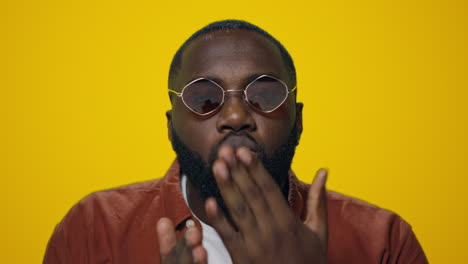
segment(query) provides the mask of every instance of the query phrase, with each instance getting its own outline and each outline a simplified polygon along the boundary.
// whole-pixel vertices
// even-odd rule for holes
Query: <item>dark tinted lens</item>
[[[223,93],[222,89],[212,82],[207,80],[200,80],[191,84],[184,89],[182,97],[185,104],[191,109],[197,113],[201,114],[205,114],[210,112],[214,110],[219,107],[222,101],[223,97]]]
[[[247,101],[253,106],[257,108],[262,111],[271,111],[278,107],[285,99],[287,95],[287,89],[285,85],[279,81],[273,78],[269,77],[262,77],[250,84],[246,91]]]

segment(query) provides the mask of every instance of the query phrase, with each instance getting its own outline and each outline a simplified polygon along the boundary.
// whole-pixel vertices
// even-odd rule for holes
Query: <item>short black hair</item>
[[[291,88],[296,86],[296,72],[294,64],[292,58],[288,52],[282,44],[278,40],[262,29],[257,26],[245,21],[241,20],[235,20],[231,19],[229,20],[225,20],[213,22],[202,28],[189,37],[181,46],[177,51],[174,56],[171,63],[169,73],[168,84],[171,89],[175,89],[176,88],[171,86],[171,85],[177,73],[181,66],[182,55],[185,49],[192,41],[205,34],[215,31],[222,31],[237,30],[237,29],[253,31],[262,35],[272,42],[279,50],[286,68],[287,72],[289,76],[288,84]]]

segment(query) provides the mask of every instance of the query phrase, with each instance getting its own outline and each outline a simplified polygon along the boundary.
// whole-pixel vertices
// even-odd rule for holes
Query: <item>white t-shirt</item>
[[[229,253],[224,245],[222,240],[214,228],[206,224],[196,217],[194,213],[191,211],[200,223],[202,227],[202,246],[206,249],[208,256],[208,264],[222,264],[220,263],[232,264],[232,260]],[[188,204],[187,195],[187,179],[186,175],[182,175],[181,180],[181,188],[183,196],[186,202],[189,209],[191,210]]]

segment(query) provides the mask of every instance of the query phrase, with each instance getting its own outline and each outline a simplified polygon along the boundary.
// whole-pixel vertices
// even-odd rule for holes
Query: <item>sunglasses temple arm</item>
[[[175,94],[179,97],[183,96],[182,95],[182,93],[178,93],[178,92],[171,89],[168,89],[168,92],[171,92]]]

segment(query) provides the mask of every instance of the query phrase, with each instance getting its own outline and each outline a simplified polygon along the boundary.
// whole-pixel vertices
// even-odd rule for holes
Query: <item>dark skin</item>
[[[327,219],[325,191],[326,170],[319,170],[309,191],[307,202],[308,214],[304,223],[294,215],[283,196],[281,189],[287,180],[287,174],[279,187],[275,182],[253,152],[242,146],[235,149],[228,145],[223,145],[219,150],[217,159],[213,165],[213,171],[222,195],[236,228],[228,221],[213,198],[203,201],[189,181],[187,188],[188,200],[191,209],[200,219],[215,228],[223,240],[235,263],[326,263]],[[173,98],[173,109],[167,112],[169,130],[174,128],[183,142],[192,150],[200,154],[203,160],[207,163],[210,150],[228,133],[245,131],[254,137],[259,144],[263,144],[267,155],[271,155],[288,137],[289,133],[295,125],[300,136],[302,129],[302,103],[295,103],[295,94],[290,94],[284,104],[274,112],[266,114],[253,109],[246,104],[241,93],[230,93],[220,110],[208,116],[199,116],[187,109],[180,99]],[[186,83],[198,77],[212,78],[225,89],[242,90],[251,80],[253,76],[268,74],[283,80],[289,80],[279,50],[271,42],[258,33],[242,30],[235,30],[228,32],[217,31],[193,41],[184,52],[181,68],[172,88],[179,92]],[[168,218],[162,218],[157,227],[162,263],[207,263],[207,254],[201,243],[201,231],[193,227],[188,229],[183,238],[177,241],[173,224]]]

